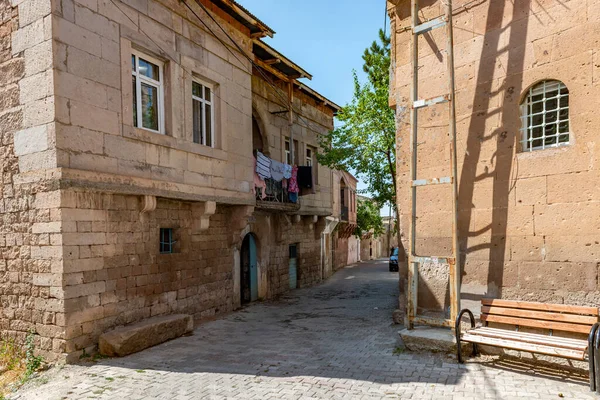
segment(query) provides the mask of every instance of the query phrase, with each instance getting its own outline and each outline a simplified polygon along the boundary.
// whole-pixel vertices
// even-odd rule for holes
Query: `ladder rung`
[[[429,99],[423,99],[415,101],[414,102],[412,107],[416,109],[429,106],[436,104],[448,102],[449,101],[449,97],[448,95],[444,95]]]
[[[424,256],[411,256],[413,257],[409,257],[409,262],[414,263],[418,263],[422,264],[424,263],[445,264],[454,264],[455,262],[455,258],[453,257],[444,257]]]
[[[416,187],[419,186],[437,185],[444,184],[450,184],[454,181],[452,177],[443,177],[441,178],[424,179],[418,180],[414,180],[412,185]]]
[[[437,28],[442,27],[446,25],[447,21],[445,16],[442,16],[413,27],[413,33],[418,35],[419,34],[423,34]]]

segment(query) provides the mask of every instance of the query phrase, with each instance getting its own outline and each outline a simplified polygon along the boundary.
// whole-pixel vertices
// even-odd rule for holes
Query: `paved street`
[[[91,366],[68,366],[50,371],[12,398],[17,399],[182,399],[382,399],[508,399],[513,398],[544,399],[570,398],[575,399],[594,398],[590,393],[584,376],[562,374],[558,371],[532,367],[528,364],[488,362],[479,359],[460,367],[449,357],[402,352],[397,333],[400,327],[391,325],[391,314],[397,302],[397,275],[388,272],[386,261],[347,267],[321,286],[296,291],[277,301],[253,305],[219,320],[206,323],[198,327],[192,336],[181,338],[125,358],[100,360]]]

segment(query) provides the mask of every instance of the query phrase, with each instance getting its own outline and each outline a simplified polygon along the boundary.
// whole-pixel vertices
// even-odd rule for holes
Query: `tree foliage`
[[[354,233],[359,237],[368,232],[373,230],[375,236],[381,235],[384,231],[383,220],[380,214],[380,208],[373,200],[363,200],[359,199],[357,206],[357,227]]]
[[[352,101],[343,107],[337,118],[342,125],[321,138],[321,152],[319,156],[319,162],[334,169],[354,171],[367,186],[367,190],[376,202],[381,205],[395,204],[395,185],[396,163],[395,140],[395,115],[388,102],[389,93],[390,39],[380,29],[379,42],[375,41],[363,54],[363,69],[369,79],[362,83],[354,71],[354,95]]]

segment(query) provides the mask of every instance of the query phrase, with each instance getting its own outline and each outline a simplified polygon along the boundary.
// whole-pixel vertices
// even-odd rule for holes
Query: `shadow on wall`
[[[477,5],[473,18],[486,14],[486,21],[474,21],[476,39],[479,32],[484,32],[480,53],[476,57],[473,82],[466,87],[457,88],[457,115],[459,194],[459,241],[463,283],[461,296],[469,300],[478,300],[482,297],[501,297],[505,285],[504,272],[507,251],[507,225],[510,193],[514,189],[511,182],[511,172],[520,129],[519,101],[522,90],[522,74],[524,66],[524,47],[526,43],[531,0],[517,2],[489,1]],[[417,224],[442,233],[417,239],[417,253],[424,255],[442,255],[451,253],[451,240],[443,236],[451,227],[451,222],[444,219],[451,215],[450,207],[442,201],[447,198],[447,189],[433,188],[428,197],[420,193],[419,207],[435,209],[430,215],[417,218]],[[420,143],[420,157],[427,159],[427,173],[449,172],[447,166],[439,164],[441,143],[447,143],[446,135],[432,121],[438,122],[442,108],[434,110],[424,110],[419,117],[420,136],[426,135],[432,154]],[[439,282],[446,271],[442,266],[435,270],[425,266],[423,278],[419,283],[419,308],[434,311],[447,310],[450,305],[448,280]],[[419,45],[437,58],[420,59],[422,64],[440,62],[440,50],[433,38],[442,46],[441,38],[446,35],[432,36],[431,32],[424,35],[424,42]],[[463,33],[460,24],[461,14],[466,18],[465,11],[457,9],[465,2],[459,1],[455,3],[455,37]],[[493,79],[499,61],[507,76],[501,79]],[[425,91],[433,88],[435,92],[443,91],[441,84],[434,87],[428,82],[422,82]],[[403,16],[410,16],[410,4],[399,4]],[[420,1],[422,8],[432,5],[435,0]],[[458,64],[465,51],[457,53],[455,46],[455,56]],[[502,26],[503,18],[513,18],[506,26]],[[420,97],[433,97],[433,93],[420,93]],[[438,68],[441,62],[434,67],[423,65],[421,69]],[[468,124],[461,125],[459,121],[468,119]],[[467,49],[478,47],[470,43]],[[425,168],[419,163],[421,173]],[[486,207],[481,207],[482,198]],[[405,289],[406,282],[400,282]],[[400,274],[403,281],[406,275]]]
[[[468,129],[468,134],[459,184],[459,227],[463,269],[462,276],[471,275],[476,279],[482,272],[488,275],[479,281],[487,281],[487,290],[480,297],[502,297],[502,288],[504,284],[504,268],[507,249],[507,224],[510,193],[513,189],[510,176],[521,125],[519,111],[519,97],[523,90],[522,83],[522,74],[524,67],[524,48],[527,38],[526,33],[530,16],[531,0],[523,0],[512,4],[504,1],[492,1],[488,2],[485,41],[479,60],[483,60],[476,71],[476,79],[475,94],[472,103],[473,114]],[[471,230],[474,210],[474,186],[484,182],[492,184],[491,224],[477,230]],[[506,58],[506,78],[499,84],[493,77],[496,60]],[[470,255],[483,250],[488,253],[487,266],[471,259]],[[505,27],[501,27],[502,18],[509,6],[513,8],[511,22]],[[489,156],[482,150],[491,146],[493,150]],[[508,42],[504,43],[506,31],[509,31]],[[480,167],[483,161],[486,166],[482,172]],[[499,105],[493,104],[499,98]]]

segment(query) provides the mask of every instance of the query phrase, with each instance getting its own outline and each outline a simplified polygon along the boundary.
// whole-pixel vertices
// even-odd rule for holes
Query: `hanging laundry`
[[[298,199],[298,193],[290,192],[289,191],[288,195],[290,202],[295,203],[297,203]]]
[[[288,192],[291,193],[298,193],[299,191],[297,180],[298,167],[294,165],[288,184]]]
[[[291,178],[292,170],[292,166],[288,164],[284,164],[284,177],[285,179],[289,179]]]
[[[274,160],[271,160],[271,165],[270,170],[271,174],[271,178],[276,181],[279,182],[284,178],[284,164]]]
[[[255,157],[254,160],[254,183],[254,192],[255,196],[258,192],[256,191],[261,188],[261,200],[264,200],[266,196],[266,182],[262,179],[260,177],[256,171],[257,167],[257,161]]]
[[[261,179],[266,179],[271,178],[271,159],[267,157],[263,154],[261,152],[257,152],[257,162],[255,171]]]

